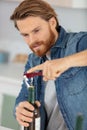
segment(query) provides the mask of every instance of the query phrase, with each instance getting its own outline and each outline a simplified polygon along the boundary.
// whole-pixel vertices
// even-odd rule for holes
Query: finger
[[[25,108],[23,109],[18,109],[16,112],[16,116],[21,116],[22,115],[26,116],[33,117],[33,110],[32,112]]]
[[[30,113],[30,115],[24,115],[20,113],[16,113],[16,118],[18,122],[25,124],[24,122],[29,123],[33,121],[33,116],[32,116],[32,118]],[[34,114],[33,112],[32,115],[35,115]]]
[[[18,107],[23,108],[29,109],[29,110],[33,111],[34,109],[33,105],[26,101],[24,102],[20,102]]]
[[[38,107],[42,106],[41,105],[39,101],[35,101],[36,106]]]
[[[52,80],[56,80],[56,77],[43,77],[44,82],[45,81]]]
[[[32,122],[33,118],[34,117],[27,116],[20,114],[15,117],[23,122]],[[34,114],[33,113],[33,115],[34,115]]]
[[[33,67],[26,72],[29,73],[39,70],[43,70],[43,64]]]
[[[48,78],[44,76],[43,79],[44,81],[48,81],[49,79]]]
[[[20,121],[21,120],[24,122],[32,122],[33,120],[33,116],[32,118],[27,116],[21,115],[20,117]]]
[[[21,120],[18,118],[16,118],[19,124],[22,126],[28,127],[29,125],[29,123]]]
[[[46,61],[43,67],[43,77],[47,78],[48,78],[50,74],[49,65],[49,61]],[[45,78],[43,78],[43,79],[44,79]]]

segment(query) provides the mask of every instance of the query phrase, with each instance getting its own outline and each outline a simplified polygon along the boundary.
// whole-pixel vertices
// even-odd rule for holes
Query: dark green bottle
[[[24,127],[24,130],[40,130],[40,114],[39,109],[35,104],[35,90],[33,85],[32,85],[28,88],[29,92],[29,96],[28,99],[29,103],[31,103],[34,107],[34,109],[35,107],[33,120],[30,124],[29,122],[29,127]]]
[[[75,130],[82,130],[83,122],[83,117],[82,113],[79,113],[77,117],[76,122]]]

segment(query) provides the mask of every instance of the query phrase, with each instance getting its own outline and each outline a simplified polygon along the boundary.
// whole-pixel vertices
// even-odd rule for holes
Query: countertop
[[[12,130],[12,129],[1,126],[0,125],[0,130]]]

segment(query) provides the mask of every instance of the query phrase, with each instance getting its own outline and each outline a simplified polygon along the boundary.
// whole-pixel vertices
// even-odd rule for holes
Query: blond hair
[[[32,16],[36,17],[40,17],[45,20],[48,21],[50,18],[55,17],[57,23],[57,27],[56,28],[60,27],[59,26],[59,23],[57,19],[57,15],[52,7],[46,2],[42,0],[24,0],[23,3],[22,1],[14,11],[10,18],[10,19],[14,21],[15,27],[17,27],[16,21],[19,20],[21,20],[27,17]]]

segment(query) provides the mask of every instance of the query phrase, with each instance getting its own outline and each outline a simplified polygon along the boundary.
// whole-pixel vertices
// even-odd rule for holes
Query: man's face
[[[46,21],[42,19],[39,17],[27,17],[26,19],[20,20],[17,21],[17,25],[20,32],[22,36],[23,36],[25,41],[33,52],[37,55],[41,57],[42,56],[43,56],[48,52],[55,42],[55,41],[57,38],[58,34],[55,28],[56,27],[56,23],[54,18],[49,20],[50,21]]]

